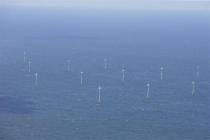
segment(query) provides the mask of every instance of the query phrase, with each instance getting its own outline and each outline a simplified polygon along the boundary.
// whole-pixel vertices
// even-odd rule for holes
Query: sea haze
[[[0,140],[7,140],[124,140],[210,140],[210,126],[209,122],[210,114],[210,104],[209,100],[210,88],[210,45],[209,40],[210,26],[209,13],[197,11],[122,11],[57,9],[4,7],[0,11],[0,130]],[[34,72],[38,72],[38,86],[34,85]],[[101,85],[101,103],[97,103],[99,85]],[[146,83],[150,83],[149,98],[146,98],[147,88]],[[160,78],[160,66],[164,67],[162,82]],[[195,93],[192,97],[192,81],[195,81]],[[80,85],[80,71],[84,72],[82,85]],[[125,82],[121,80],[123,67],[125,70]],[[28,60],[31,60],[31,73],[28,72]],[[104,69],[104,58],[107,58],[107,70]],[[67,71],[67,62],[70,58],[70,72]],[[24,50],[26,54],[26,61],[24,64]]]

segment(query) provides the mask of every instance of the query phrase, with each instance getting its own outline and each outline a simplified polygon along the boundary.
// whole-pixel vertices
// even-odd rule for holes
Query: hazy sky
[[[92,8],[109,8],[113,9],[117,8],[122,9],[209,9],[210,7],[210,0],[1,0],[0,3],[2,5],[12,5],[31,6],[41,6],[62,7],[85,8],[83,7]]]

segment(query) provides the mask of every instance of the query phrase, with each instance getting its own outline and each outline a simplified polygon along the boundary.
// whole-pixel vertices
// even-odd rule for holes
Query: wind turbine
[[[146,97],[148,98],[149,97],[150,89],[150,84],[148,83],[146,84],[147,88],[147,92]]]
[[[195,93],[195,81],[192,81],[192,97]]]
[[[38,83],[38,73],[37,72],[34,74],[35,78],[35,84],[37,87]]]
[[[80,84],[83,85],[83,76],[84,72],[80,72]]]
[[[31,70],[31,60],[29,58],[28,65],[28,71],[30,74]]]
[[[98,103],[101,103],[101,90],[102,88],[99,84],[98,89]]]
[[[26,51],[24,51],[24,55],[23,58],[25,64],[26,61]]]
[[[124,83],[125,79],[125,69],[124,68],[121,70],[122,74],[122,80]]]
[[[160,79],[163,80],[163,75],[164,67],[162,65],[160,68]]]

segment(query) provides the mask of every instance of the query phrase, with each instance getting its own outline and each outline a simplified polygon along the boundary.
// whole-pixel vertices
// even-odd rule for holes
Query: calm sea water
[[[135,11],[131,12],[119,11],[109,11],[49,9],[30,9],[13,7],[0,10],[1,21],[0,26],[0,140],[7,140],[133,140],[210,140],[210,105],[209,101],[210,89],[210,71],[209,27],[210,23],[208,14],[204,12],[168,11]],[[97,86],[102,85],[101,96],[101,104],[97,103],[98,93]],[[34,85],[34,72],[38,72],[38,86]],[[125,77],[125,82],[121,82],[122,68],[126,68]],[[160,80],[160,66],[164,66],[163,81]],[[84,85],[80,85],[80,71],[83,71]],[[71,59],[70,72],[67,71],[67,59]],[[146,98],[147,86],[148,81],[150,85],[149,98]],[[192,81],[195,81],[195,93],[192,97]],[[107,58],[108,69],[104,70],[104,58]],[[28,72],[28,59],[31,59],[31,73]],[[200,67],[200,77],[197,76],[196,66]],[[26,50],[26,62],[23,61],[23,54]]]

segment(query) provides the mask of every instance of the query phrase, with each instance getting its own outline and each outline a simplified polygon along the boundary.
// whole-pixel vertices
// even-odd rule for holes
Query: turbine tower
[[[163,74],[164,68],[165,67],[161,66],[160,71],[160,79],[163,80]]]
[[[125,69],[124,68],[120,71],[122,71],[122,80],[124,83],[125,79]]]
[[[29,58],[28,65],[28,71],[30,74],[31,70],[31,60]]]
[[[147,92],[146,97],[148,98],[149,97],[150,89],[150,84],[148,83],[146,84],[147,88]]]
[[[84,72],[80,72],[80,84],[83,85],[83,76]]]
[[[195,93],[195,81],[192,81],[192,97]]]
[[[98,103],[101,103],[101,90],[102,88],[99,84],[98,89]]]
[[[24,50],[24,55],[23,58],[25,64],[26,61],[26,52]]]
[[[37,87],[38,83],[38,73],[37,72],[34,74],[35,78],[35,84]]]

